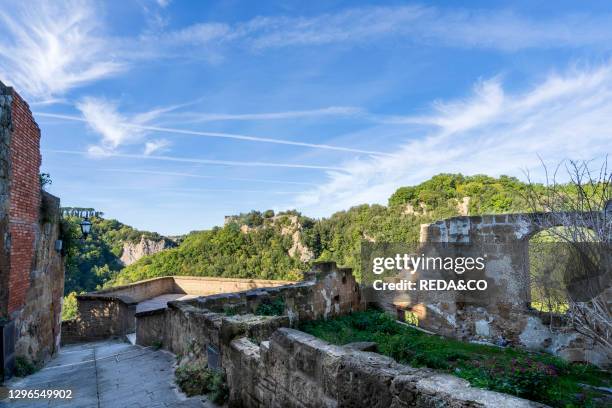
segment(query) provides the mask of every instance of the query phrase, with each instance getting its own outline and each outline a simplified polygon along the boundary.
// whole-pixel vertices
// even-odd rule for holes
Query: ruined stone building
[[[14,89],[0,82],[0,379],[11,375],[17,357],[22,357],[33,363],[41,363],[47,360],[58,350],[61,325],[61,306],[64,282],[64,268],[59,240],[60,227],[59,199],[41,190],[39,173],[41,161],[40,146],[40,130],[33,118],[29,106]]]
[[[559,226],[554,224],[557,217],[552,217],[550,213],[509,214],[455,217],[422,226],[420,239],[422,247],[442,244],[461,251],[465,255],[471,251],[488,252],[487,266],[482,276],[488,280],[489,288],[483,302],[474,302],[469,299],[460,299],[456,293],[438,302],[420,302],[399,296],[392,300],[393,305],[385,304],[386,308],[412,311],[418,319],[419,326],[436,333],[466,341],[485,341],[503,345],[510,344],[557,355],[569,361],[589,362],[606,368],[612,364],[609,352],[568,325],[552,331],[550,316],[530,308],[531,284],[529,257],[529,241],[535,235],[549,228]],[[612,293],[610,264],[606,263],[598,283],[600,296],[607,300],[607,307],[612,309]],[[600,213],[566,213],[570,216],[585,219],[584,226],[594,219],[599,223],[610,223],[612,219],[609,205]]]

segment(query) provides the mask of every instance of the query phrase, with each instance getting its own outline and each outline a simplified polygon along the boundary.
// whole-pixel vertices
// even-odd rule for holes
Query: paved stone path
[[[137,304],[136,313],[147,311],[154,310],[167,307],[167,303],[174,300],[185,300],[195,298],[199,295],[179,294],[165,294],[149,299],[145,300]]]
[[[0,407],[13,408],[61,407],[80,408],[156,408],[175,407],[179,408],[214,407],[212,403],[196,397],[188,398],[181,394],[173,383],[174,374],[173,367],[175,356],[162,350],[158,351],[117,341],[105,341],[63,347],[58,356],[36,373],[23,379],[13,378],[3,386],[9,389],[71,389],[74,397],[70,400],[0,400]]]

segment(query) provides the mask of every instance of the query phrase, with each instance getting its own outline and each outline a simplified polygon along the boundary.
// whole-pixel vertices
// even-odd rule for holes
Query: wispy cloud
[[[336,171],[340,172],[345,169],[339,167],[309,164],[289,163],[266,162],[244,161],[215,160],[211,159],[187,158],[183,157],[136,154],[129,154],[110,152],[105,152],[104,156],[109,157],[133,159],[151,160],[201,164],[210,165],[233,166],[260,167],[270,167],[287,168],[304,169],[323,170]],[[46,153],[53,153],[73,155],[87,156],[92,153],[88,151],[61,150],[49,149],[43,151]]]
[[[144,153],[142,154],[147,155],[149,155],[153,153],[158,151],[163,150],[170,145],[170,142],[164,139],[158,139],[156,140],[152,140],[145,143]]]
[[[142,127],[152,121],[164,112],[173,108],[156,109],[127,117],[118,112],[116,103],[100,98],[87,97],[76,104],[77,109],[83,114],[82,118],[62,115],[66,119],[72,120],[76,119],[85,121],[89,128],[101,136],[101,142],[97,145],[90,146],[89,151],[93,154],[103,155],[113,153],[122,145],[140,143],[148,131]],[[169,145],[168,141],[161,139],[144,142],[144,154],[148,155]]]
[[[529,48],[549,48],[595,46],[609,49],[612,36],[608,27],[612,26],[612,14],[574,14],[535,20],[507,11],[499,11],[447,9],[414,5],[408,6],[368,7],[352,8],[311,17],[264,16],[233,24],[217,22],[203,22],[168,33],[157,39],[168,45],[187,44],[204,46],[213,45],[242,44],[255,50],[293,46],[306,46],[342,43],[362,43],[390,36],[400,37],[408,43],[468,48],[500,49],[506,51]]]
[[[12,7],[1,7],[0,12],[0,76],[27,96],[35,101],[46,101],[55,100],[73,88],[116,74],[125,68],[124,64],[113,59],[113,49],[103,35],[99,13],[91,2],[74,0],[62,2],[31,1],[25,2],[10,2]]]
[[[612,64],[596,68],[574,68],[563,74],[551,74],[542,82],[523,92],[507,92],[499,78],[478,82],[471,97],[460,100],[434,104],[431,114],[414,118],[409,117],[402,119],[407,123],[420,123],[420,130],[428,136],[405,143],[394,156],[351,161],[344,164],[344,172],[328,171],[328,180],[318,187],[302,193],[291,206],[306,209],[317,215],[323,215],[361,203],[384,202],[398,186],[415,184],[439,172],[461,172],[465,174],[485,173],[492,175],[507,174],[521,176],[525,168],[540,169],[538,154],[552,163],[568,158],[589,159],[612,153]]]
[[[361,149],[349,147],[325,144],[304,142],[231,133],[202,131],[149,125],[142,124],[152,121],[162,110],[155,110],[145,114],[134,115],[130,119],[118,113],[115,105],[103,99],[88,98],[77,105],[83,116],[78,116],[39,112],[35,112],[36,116],[83,122],[87,122],[92,129],[102,135],[102,146],[93,146],[92,153],[109,153],[115,150],[119,145],[139,140],[143,134],[153,132],[175,135],[185,135],[253,142],[294,146],[317,149],[381,156],[390,156],[388,152]]]

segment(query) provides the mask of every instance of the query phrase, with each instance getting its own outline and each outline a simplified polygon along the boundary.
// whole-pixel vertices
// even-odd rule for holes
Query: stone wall
[[[473,305],[458,300],[443,302],[437,304],[399,301],[392,305],[386,298],[382,305],[387,309],[411,310],[418,318],[418,325],[426,330],[467,341],[486,341],[504,345],[509,344],[552,353],[571,361],[586,361],[604,367],[610,366],[610,353],[589,339],[566,327],[551,330],[550,320],[543,320],[543,314],[530,308],[530,278],[528,248],[529,239],[536,233],[553,226],[551,215],[546,213],[510,214],[463,217],[456,217],[421,226],[421,241],[424,246],[434,243],[466,244],[466,252],[471,249],[489,248],[485,274],[489,284],[486,305]],[[582,217],[580,213],[568,213],[566,217]],[[585,219],[597,219],[597,215],[589,214]]]
[[[161,346],[177,354],[180,361],[198,361],[225,372],[230,392],[229,406],[234,407],[409,407],[438,407],[442,406],[465,407],[542,407],[543,405],[502,394],[473,388],[464,380],[427,369],[417,369],[400,364],[382,355],[331,345],[305,333],[291,329],[298,321],[333,317],[364,309],[359,287],[349,269],[337,268],[334,263],[316,264],[305,281],[290,285],[202,297],[195,299],[170,302],[168,308],[136,313],[137,343],[144,346]],[[284,310],[281,316],[256,316],[259,305],[276,302],[283,299]]]
[[[10,267],[9,222],[9,215],[10,201],[9,197],[10,175],[11,164],[10,155],[11,125],[11,111],[12,93],[0,83],[0,319],[6,319],[8,316],[8,283]]]
[[[43,193],[42,200],[40,224],[37,226],[34,256],[29,272],[29,283],[24,302],[19,317],[16,321],[17,338],[16,345],[16,355],[26,356],[31,360],[38,363],[46,361],[59,350],[61,331],[61,313],[64,285],[64,263],[60,253],[56,249],[56,242],[60,236],[60,199],[47,193]]]
[[[60,331],[61,307],[64,279],[63,259],[55,246],[60,234],[59,199],[41,191],[39,176],[41,158],[39,149],[40,131],[32,116],[28,105],[12,88],[4,86],[0,81],[0,326],[2,330],[1,365],[5,375],[10,375],[15,356],[22,356],[38,364],[47,360],[58,350]]]
[[[134,316],[136,309],[136,303],[127,302],[119,298],[105,297],[90,297],[87,295],[79,295],[78,300],[77,317],[67,323],[62,325],[62,344],[68,344],[74,342],[79,342],[94,341],[107,338],[122,336],[126,334],[134,332]]]
[[[288,281],[284,281],[207,277],[171,276],[150,279],[127,285],[111,288],[77,296],[77,316],[74,320],[64,324],[62,328],[63,336],[62,342],[66,344],[77,341],[87,341],[123,335],[135,332],[135,314],[138,303],[166,294],[206,295],[240,291],[265,287],[272,287],[292,283]],[[163,303],[160,307],[162,311],[166,307]]]
[[[281,280],[252,279],[232,278],[204,277],[173,276],[174,286],[174,293],[182,293],[201,296],[205,296],[214,294],[236,292],[265,287],[273,287],[295,283],[293,281]]]
[[[544,405],[503,394],[471,387],[467,381],[445,374],[441,374],[429,369],[417,369],[397,363],[393,360],[379,354],[359,351],[332,345],[305,333],[288,328],[282,328],[275,331],[269,340],[256,344],[247,337],[242,337],[232,340],[227,352],[223,356],[223,363],[230,390],[229,407],[378,407],[382,408],[421,407],[486,407],[497,408],[544,407]]]
[[[293,284],[270,288],[261,288],[240,292],[207,296],[188,300],[170,302],[167,309],[159,309],[136,314],[137,344],[149,345],[159,342],[174,353],[183,355],[200,349],[199,357],[206,358],[204,351],[210,344],[222,353],[223,344],[228,345],[229,340],[241,333],[256,336],[252,333],[269,333],[280,324],[287,325],[294,325],[301,320],[312,320],[339,316],[364,308],[359,287],[350,269],[339,268],[332,262],[315,265],[304,281]],[[262,319],[255,316],[261,304],[273,304],[282,299],[284,320]],[[225,343],[220,339],[226,339]]]

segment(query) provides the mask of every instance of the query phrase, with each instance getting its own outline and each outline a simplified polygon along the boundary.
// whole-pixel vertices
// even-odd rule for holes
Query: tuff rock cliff
[[[132,264],[144,256],[151,255],[165,249],[177,246],[174,242],[168,239],[154,240],[147,238],[143,235],[139,242],[135,242],[125,241],[123,245],[123,250],[120,259],[125,266]]]

